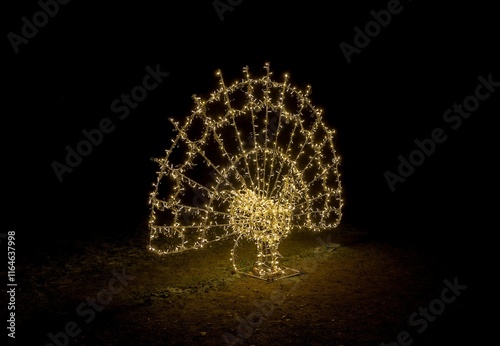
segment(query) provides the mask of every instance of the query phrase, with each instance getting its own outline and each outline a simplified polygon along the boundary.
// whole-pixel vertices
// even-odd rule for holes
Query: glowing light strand
[[[149,197],[150,211],[149,225],[150,237],[149,249],[161,255],[202,248],[208,244],[235,236],[231,258],[235,271],[266,280],[273,280],[299,274],[292,269],[279,266],[279,244],[295,229],[307,229],[316,231],[337,226],[341,219],[343,206],[339,168],[340,159],[335,150],[333,142],[335,131],[328,128],[322,120],[322,110],[313,106],[309,98],[311,91],[310,86],[303,92],[290,85],[288,73],[280,83],[271,79],[272,73],[267,62],[264,77],[251,79],[248,67],[243,68],[244,78],[227,87],[221,72],[217,71],[219,86],[206,101],[193,94],[195,108],[182,124],[170,118],[177,135],[163,158],[153,158],[161,166]],[[257,259],[249,270],[240,269],[237,260],[237,248],[243,240],[255,242],[257,249]],[[276,127],[271,129],[271,119],[278,121]],[[250,148],[244,138],[254,143]],[[201,121],[201,126],[195,127],[195,121]]]

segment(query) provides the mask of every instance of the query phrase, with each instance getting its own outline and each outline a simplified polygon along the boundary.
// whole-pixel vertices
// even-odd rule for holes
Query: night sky
[[[2,176],[3,216],[5,229],[15,229],[20,238],[19,257],[31,247],[57,238],[104,232],[118,235],[131,232],[148,220],[147,199],[158,167],[149,158],[162,156],[173,135],[168,118],[183,119],[193,109],[192,94],[206,97],[218,85],[214,71],[221,69],[228,84],[242,77],[242,67],[248,65],[253,76],[262,76],[264,62],[270,62],[275,79],[290,72],[291,83],[302,89],[311,84],[313,104],[324,109],[325,122],[337,130],[335,142],[340,156],[346,221],[383,237],[403,238],[476,253],[477,245],[490,242],[490,217],[494,215],[497,153],[493,151],[497,128],[493,123],[499,112],[499,91],[489,93],[467,117],[443,118],[445,112],[474,94],[480,79],[500,81],[498,66],[498,19],[492,6],[456,3],[438,6],[432,2],[402,0],[398,8],[393,1],[364,2],[338,1],[330,6],[327,2],[253,1],[244,0],[219,16],[212,2],[137,2],[91,3],[73,1],[59,6],[58,12],[33,37],[14,48],[8,33],[22,34],[23,16],[31,20],[41,6],[34,0],[10,5],[3,12],[3,58]],[[67,145],[74,149],[85,138],[82,131],[95,129],[107,117],[113,127],[82,161],[59,181],[52,167],[54,160],[64,164]],[[402,182],[396,183],[392,192],[383,174],[388,171],[397,174],[400,154],[406,160],[417,147],[414,141],[430,138],[437,127],[443,131],[433,153]],[[110,106],[142,82],[148,67],[170,73],[123,119]],[[364,32],[366,23],[375,20],[370,11],[388,10],[388,3],[397,14],[359,50],[346,58],[340,47],[342,42],[354,47],[355,26]]]

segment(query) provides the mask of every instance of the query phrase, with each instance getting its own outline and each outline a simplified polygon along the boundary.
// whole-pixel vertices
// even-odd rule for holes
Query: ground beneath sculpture
[[[231,241],[216,244],[210,248],[181,254],[160,257],[146,250],[147,230],[139,229],[136,236],[121,237],[99,236],[62,241],[52,247],[40,247],[29,260],[18,263],[19,281],[17,337],[30,345],[45,345],[52,342],[47,334],[51,333],[64,345],[67,339],[69,345],[222,345],[234,342],[250,345],[377,345],[394,341],[405,330],[419,344],[475,344],[479,335],[478,317],[475,313],[475,288],[462,273],[456,262],[440,250],[402,242],[378,239],[342,223],[337,230],[319,233],[293,233],[280,246],[283,265],[305,271],[302,275],[270,283],[234,273],[230,260]],[[467,285],[467,289],[457,288],[458,296],[451,302],[443,303],[441,299],[446,278],[452,285],[456,279],[460,285]],[[429,308],[432,319],[420,316],[419,308]],[[241,249],[242,258],[256,250],[249,246]],[[408,318],[418,312],[411,325]],[[447,299],[455,295],[449,289]],[[431,315],[442,308],[439,316]]]

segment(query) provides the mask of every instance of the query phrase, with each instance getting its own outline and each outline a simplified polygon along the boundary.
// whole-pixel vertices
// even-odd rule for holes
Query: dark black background
[[[148,220],[147,200],[157,167],[149,158],[163,155],[173,134],[167,119],[173,117],[182,120],[192,109],[191,94],[208,95],[217,85],[215,70],[221,68],[228,83],[242,77],[242,66],[249,65],[252,75],[262,75],[264,62],[269,61],[276,78],[289,71],[291,82],[301,89],[312,84],[312,101],[325,110],[326,122],[337,130],[336,146],[343,159],[341,166],[345,199],[345,220],[379,236],[409,239],[464,251],[476,250],[479,243],[488,243],[492,231],[488,221],[496,204],[495,163],[498,155],[493,151],[497,130],[494,124],[499,112],[498,90],[454,132],[443,121],[443,112],[474,92],[479,77],[493,73],[493,79],[498,80],[498,17],[492,6],[457,2],[438,5],[429,1],[402,1],[403,10],[348,64],[339,47],[342,41],[353,45],[354,26],[363,27],[371,18],[370,11],[385,9],[388,1],[364,2],[343,1],[329,2],[251,1],[245,0],[220,20],[211,1],[189,2],[72,2],[60,6],[59,13],[15,54],[6,36],[10,32],[20,33],[23,15],[29,18],[41,8],[35,1],[12,4],[3,13],[3,68],[2,137],[4,226],[9,230],[14,228],[26,243],[18,251],[60,238],[103,232],[119,235],[131,232]],[[397,171],[398,155],[407,156],[415,147],[413,140],[428,137],[435,127],[444,127],[449,137],[413,174],[392,193],[383,176],[385,171]],[[66,144],[74,147],[83,137],[80,131],[97,127],[103,117],[113,118],[116,129],[60,183],[50,166],[53,161],[64,162]],[[112,102],[141,82],[147,65],[157,66],[171,74],[125,120],[121,121],[109,109]]]

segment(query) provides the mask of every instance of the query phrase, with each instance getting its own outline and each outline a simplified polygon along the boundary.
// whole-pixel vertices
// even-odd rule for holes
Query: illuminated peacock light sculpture
[[[195,108],[183,123],[170,119],[176,133],[171,146],[163,158],[153,158],[160,166],[150,197],[149,249],[159,254],[171,254],[204,247],[210,243],[233,237],[235,242],[230,255],[236,272],[271,281],[299,274],[298,270],[280,266],[278,249],[280,242],[294,230],[304,229],[316,231],[337,227],[341,219],[342,203],[339,158],[335,150],[333,141],[335,130],[328,128],[322,120],[322,111],[313,106],[309,98],[311,87],[302,92],[289,84],[289,78],[286,73],[282,82],[272,80],[272,73],[267,62],[264,67],[266,73],[260,78],[251,78],[248,67],[243,68],[244,78],[229,86],[225,84],[222,73],[218,70],[219,86],[206,101],[194,95]],[[238,266],[236,253],[238,245],[244,240],[256,242],[257,258],[247,271]]]

